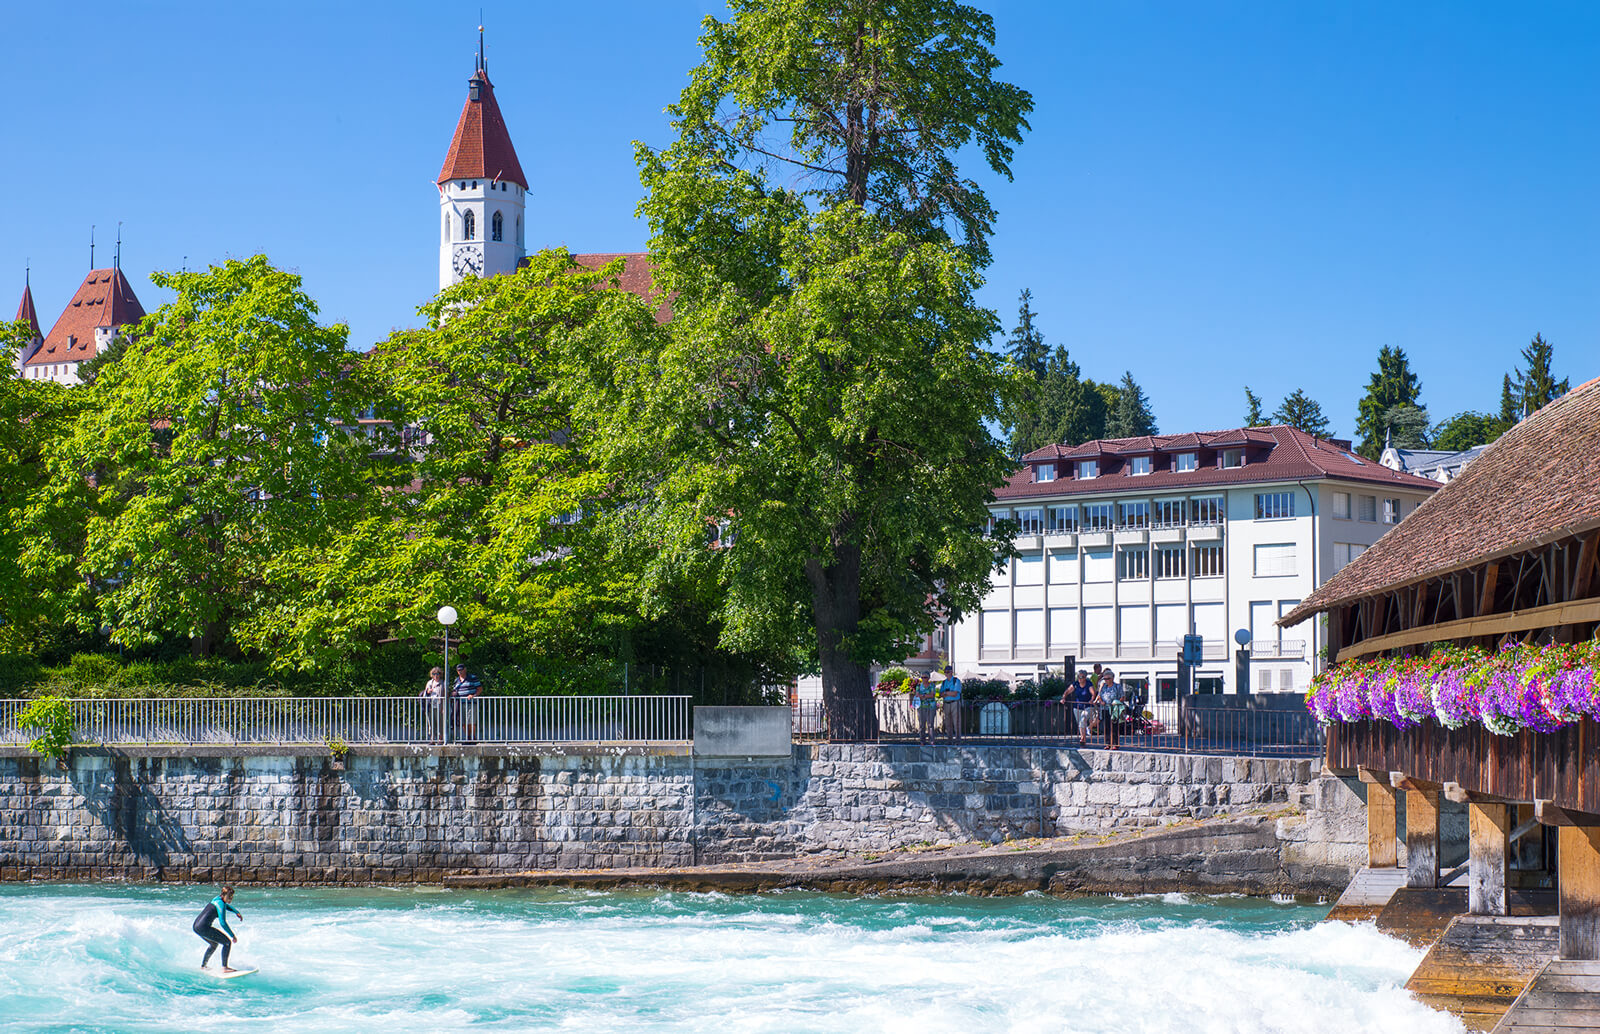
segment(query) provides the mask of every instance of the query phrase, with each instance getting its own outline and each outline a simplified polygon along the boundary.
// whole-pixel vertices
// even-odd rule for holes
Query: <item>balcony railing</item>
[[[1253,659],[1303,659],[1306,654],[1306,642],[1301,639],[1285,639],[1277,641],[1263,639],[1253,641],[1250,646]]]
[[[450,701],[450,706],[417,697],[313,698],[71,699],[76,742],[107,745],[311,745],[339,739],[348,744],[422,744],[464,740],[482,743],[683,743],[692,740],[690,697],[686,696],[492,696]],[[18,728],[17,719],[28,700],[0,700],[0,744],[25,744],[32,737]]]

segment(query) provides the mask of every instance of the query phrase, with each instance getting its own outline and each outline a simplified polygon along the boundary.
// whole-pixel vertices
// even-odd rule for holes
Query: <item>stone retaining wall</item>
[[[0,879],[116,877],[277,882],[432,881],[447,872],[706,865],[820,854],[869,854],[909,847],[1109,831],[1267,808],[1308,807],[1280,837],[1300,854],[1298,864],[1342,866],[1352,846],[1336,842],[1357,826],[1332,814],[1361,806],[1343,787],[1316,783],[1312,762],[1030,748],[811,745],[796,747],[791,758],[706,758],[678,752],[604,751],[578,753],[460,748],[441,756],[416,748],[351,754],[339,772],[324,751],[265,755],[219,748],[136,752],[75,751],[67,772],[16,751],[0,755]]]

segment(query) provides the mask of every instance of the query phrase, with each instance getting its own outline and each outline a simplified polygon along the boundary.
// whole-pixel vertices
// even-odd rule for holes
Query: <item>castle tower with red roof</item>
[[[27,379],[50,380],[69,385],[81,383],[78,374],[80,365],[107,349],[125,327],[138,323],[146,314],[119,265],[91,270],[61,315],[33,352],[22,364],[22,376]],[[25,293],[24,302],[31,305],[31,293]]]
[[[439,281],[441,290],[469,276],[492,276],[514,271],[525,254],[524,208],[527,184],[487,74],[480,26],[480,45],[475,70],[468,82],[468,96],[437,180],[441,213]]]
[[[25,288],[15,318],[15,322],[24,323],[31,329],[31,336],[24,343],[13,361],[15,372],[18,377],[23,376],[23,368],[25,363],[41,345],[43,338],[36,312],[29,278],[25,275]]]

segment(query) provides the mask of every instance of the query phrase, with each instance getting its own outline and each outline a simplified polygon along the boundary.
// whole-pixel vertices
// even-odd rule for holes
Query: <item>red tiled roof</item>
[[[85,361],[96,355],[95,330],[102,327],[120,327],[135,324],[146,314],[127,279],[117,267],[91,271],[50,331],[41,346],[27,362],[28,367],[53,363]]]
[[[1344,440],[1321,439],[1286,425],[1123,439],[1095,440],[1075,447],[1047,446],[1024,455],[1024,465],[995,493],[999,499],[1078,495],[1131,490],[1171,490],[1308,479],[1337,479],[1431,492],[1441,487],[1437,482],[1396,471],[1353,455]],[[1224,469],[1203,460],[1199,469],[1184,472],[1156,469],[1145,475],[1132,475],[1117,457],[1212,450],[1239,447],[1248,449],[1246,465]],[[1063,477],[1047,482],[1034,482],[1032,465],[1036,461],[1101,457],[1101,476],[1085,479]]]
[[[1600,377],[1556,399],[1502,435],[1431,498],[1278,622],[1290,626],[1312,615],[1355,600],[1452,572],[1600,527]]]
[[[465,179],[503,180],[515,183],[526,189],[527,183],[485,70],[480,67],[468,82],[478,87],[478,99],[468,98],[460,115],[454,135],[436,183]]]
[[[31,328],[33,336],[37,337],[41,334],[40,325],[37,317],[33,298],[31,292],[31,286],[26,286],[14,321],[21,322],[26,322]]]
[[[657,298],[653,281],[654,268],[647,253],[587,253],[571,255],[574,261],[587,269],[596,270],[608,263],[620,259],[624,260],[624,267],[618,278],[618,286],[647,302],[657,304],[656,318],[663,322],[670,318],[670,307],[667,300]]]

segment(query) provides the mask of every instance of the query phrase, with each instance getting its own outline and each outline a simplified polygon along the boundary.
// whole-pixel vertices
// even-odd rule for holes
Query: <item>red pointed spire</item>
[[[526,189],[527,183],[488,78],[480,41],[480,50],[474,74],[468,81],[469,95],[461,114],[448,152],[436,182],[442,184],[451,180],[472,179],[513,182]]]
[[[27,323],[31,329],[33,338],[40,338],[42,334],[35,307],[30,285],[26,285],[14,320]]]

